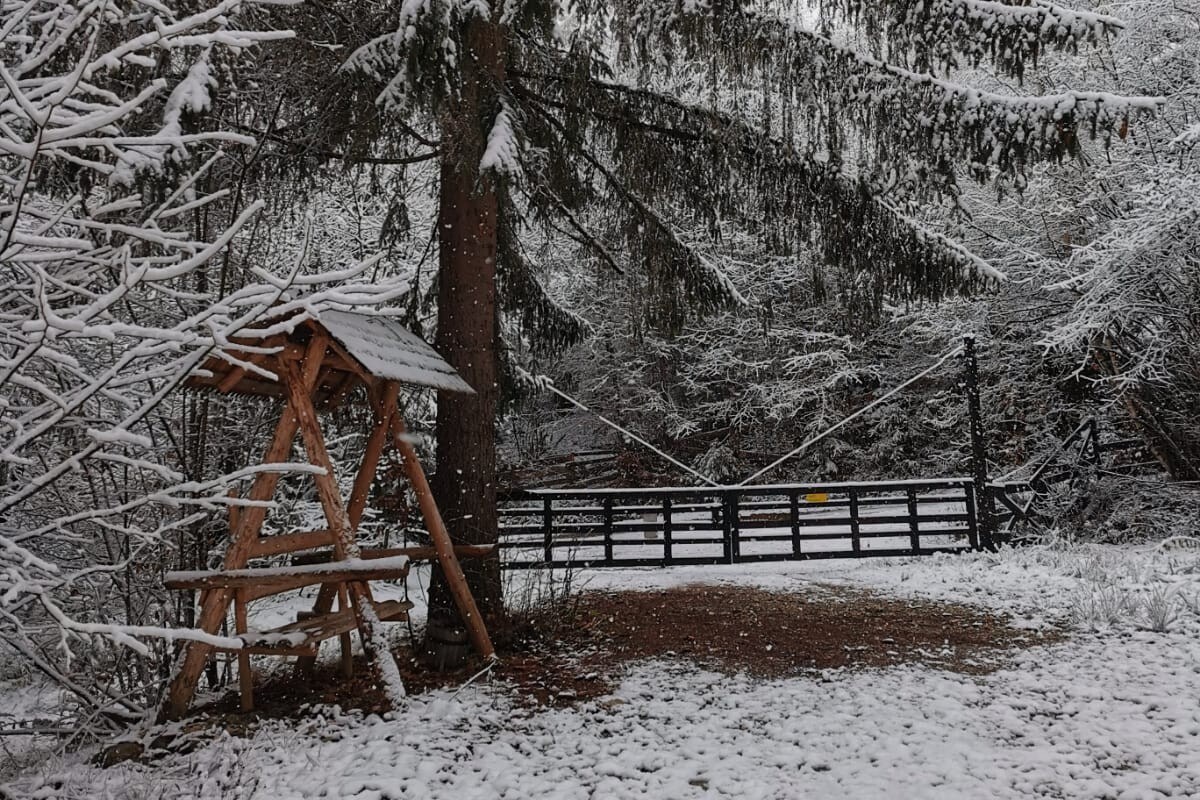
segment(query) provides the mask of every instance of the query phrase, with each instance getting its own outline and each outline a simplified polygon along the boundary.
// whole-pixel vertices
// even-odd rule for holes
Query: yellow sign
[[[804,501],[811,503],[824,503],[828,501],[828,493],[814,493],[810,494],[804,495]]]

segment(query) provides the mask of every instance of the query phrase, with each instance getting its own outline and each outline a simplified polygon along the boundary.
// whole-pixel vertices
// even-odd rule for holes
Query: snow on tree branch
[[[394,281],[371,280],[372,258],[331,270],[314,269],[305,252],[278,272],[256,271],[258,282],[228,283],[220,271],[231,245],[246,238],[263,202],[231,203],[233,195],[215,176],[234,150],[254,145],[252,138],[214,126],[205,118],[220,80],[243,49],[290,34],[241,28],[256,4],[253,0],[223,0],[195,11],[196,4],[157,2],[151,4],[0,0],[0,635],[95,713],[115,700],[71,678],[71,661],[112,645],[144,653],[173,640],[206,636],[193,630],[167,628],[165,608],[133,608],[136,584],[158,578],[147,555],[161,552],[209,511],[227,506],[228,487],[246,475],[238,472],[208,482],[185,481],[167,442],[179,432],[169,408],[183,379],[211,352],[271,308],[347,307],[385,302],[405,289]],[[208,234],[199,234],[198,214],[215,221]],[[223,637],[206,637],[209,642],[237,646]]]
[[[855,27],[865,27],[876,43],[886,41],[890,52],[916,69],[924,71],[936,68],[951,69],[966,65],[977,66],[986,59],[1002,74],[1020,79],[1024,77],[1027,62],[1035,66],[1046,47],[1075,51],[1080,44],[1098,45],[1125,27],[1121,20],[1110,15],[1071,9],[1049,3],[1011,4],[986,0],[944,0],[877,2],[858,0],[827,0],[821,3],[822,10],[834,11]]]

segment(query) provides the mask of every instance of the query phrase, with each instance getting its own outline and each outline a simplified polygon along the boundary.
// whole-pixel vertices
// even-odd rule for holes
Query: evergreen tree
[[[699,3],[692,0],[504,0],[425,0],[375,6],[347,0],[303,7],[287,22],[315,47],[276,52],[278,75],[292,74],[293,107],[278,136],[313,161],[332,153],[350,162],[403,164],[438,159],[438,348],[477,390],[475,396],[439,396],[436,493],[452,531],[466,543],[496,541],[494,432],[505,338],[563,345],[587,335],[587,323],[553,300],[523,242],[539,230],[571,239],[602,268],[625,275],[641,305],[641,323],[670,333],[695,317],[747,301],[693,239],[697,229],[715,237],[729,224],[759,238],[776,253],[810,250],[820,263],[855,277],[868,301],[931,299],[974,291],[999,276],[981,258],[920,222],[931,207],[960,214],[961,181],[991,182],[1002,191],[1022,190],[1028,165],[1076,153],[1081,135],[1107,139],[1155,101],[1078,90],[1033,97],[978,88],[1022,79],[1046,52],[1097,44],[1122,25],[1117,19],[1040,2],[1016,6],[981,0],[833,0]],[[502,616],[498,562],[467,565],[469,580],[494,625]],[[453,622],[452,605],[436,580],[431,596],[431,633]]]

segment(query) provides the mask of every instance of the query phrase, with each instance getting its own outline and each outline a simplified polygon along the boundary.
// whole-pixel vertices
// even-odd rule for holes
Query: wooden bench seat
[[[420,545],[395,548],[360,548],[360,558],[364,561],[377,561],[402,557],[406,558],[411,562],[433,561],[438,557],[434,546]],[[487,557],[495,552],[496,544],[486,545],[454,545],[453,549],[456,557],[462,559]],[[308,552],[293,556],[290,563],[297,566],[331,563],[332,553],[328,550],[314,552]]]
[[[238,636],[245,642],[244,648],[229,648],[228,651],[261,655],[281,655],[316,656],[319,642],[353,631],[358,625],[353,609],[344,610],[316,615],[303,612],[297,621],[264,631],[248,631]],[[374,603],[375,613],[381,621],[401,621],[406,619],[413,604],[409,601],[389,600]]]

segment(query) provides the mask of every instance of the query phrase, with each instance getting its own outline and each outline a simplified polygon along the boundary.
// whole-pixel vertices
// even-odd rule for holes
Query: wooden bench
[[[264,631],[249,630],[238,636],[246,644],[241,648],[216,648],[221,651],[256,655],[299,656],[316,657],[320,642],[356,630],[357,620],[353,609],[344,609],[324,614],[315,614],[311,612],[299,612],[297,621]],[[398,599],[372,603],[379,621],[402,621],[408,619],[408,611],[414,606],[411,602]]]

